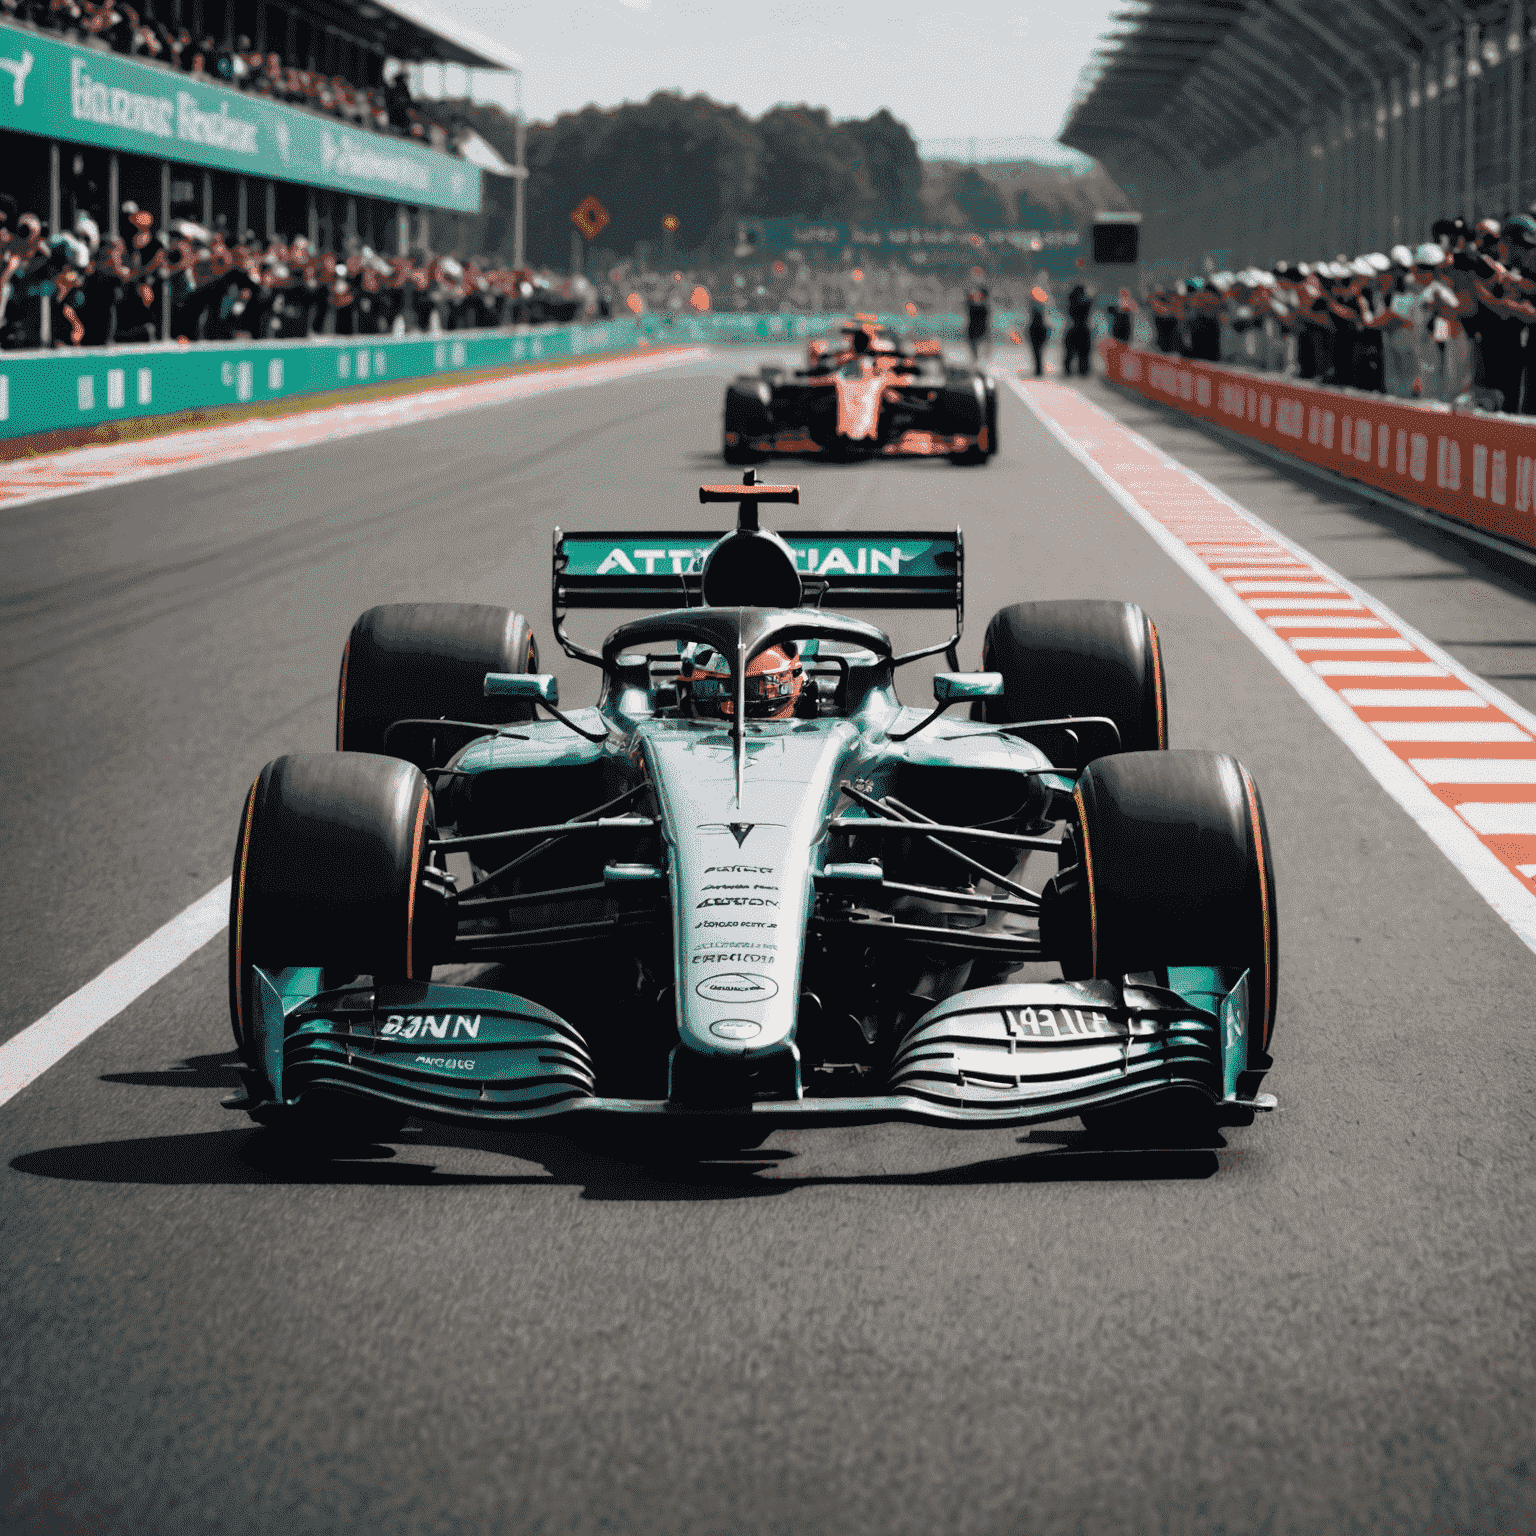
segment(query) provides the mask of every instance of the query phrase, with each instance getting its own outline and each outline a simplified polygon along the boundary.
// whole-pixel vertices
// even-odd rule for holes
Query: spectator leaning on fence
[[[1472,228],[1460,217],[1436,222],[1431,239],[1416,246],[1310,263],[1274,262],[1272,269],[1212,273],[1208,279],[1188,278],[1146,294],[1152,339],[1160,351],[1298,375],[1331,385],[1536,416],[1536,217],[1522,213],[1504,220],[1484,219]]]
[[[220,221],[212,229],[188,220],[173,220],[168,230],[157,230],[153,216],[130,201],[121,206],[123,237],[103,237],[99,218],[81,211],[69,230],[49,236],[37,214],[18,213],[16,199],[0,193],[0,347],[8,349],[179,341],[293,338],[319,334],[386,334],[411,328],[448,330],[577,319],[587,306],[589,284],[577,294],[562,294],[547,280],[499,264],[419,253],[387,259],[354,239],[343,254],[315,250],[304,236],[262,242],[249,230],[235,240]]]

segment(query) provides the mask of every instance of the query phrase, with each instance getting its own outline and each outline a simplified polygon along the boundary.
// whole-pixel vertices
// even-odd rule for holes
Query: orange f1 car
[[[792,373],[777,365],[765,365],[757,375],[741,375],[728,386],[725,399],[723,456],[729,464],[748,464],[773,454],[816,454],[837,457],[946,456],[954,463],[983,464],[997,449],[997,407],[994,381],[978,370],[947,365],[938,341],[908,342],[870,317],[858,316],[831,338],[815,338],[808,344],[807,367]]]

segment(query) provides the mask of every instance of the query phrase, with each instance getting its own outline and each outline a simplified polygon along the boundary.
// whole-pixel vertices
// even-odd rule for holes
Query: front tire
[[[1257,785],[1242,764],[1230,755],[1195,751],[1127,753],[1097,760],[1081,776],[1075,793],[1078,906],[1074,927],[1080,936],[1075,955],[1071,935],[1056,930],[1069,955],[1062,965],[1085,976],[1118,979],[1126,974],[1175,966],[1218,966],[1229,972],[1231,985],[1246,971],[1250,986],[1249,1070],[1265,1069],[1278,1003],[1278,936],[1275,883],[1267,826]]]
[[[990,722],[1005,723],[1070,716],[1105,716],[1116,722],[1123,751],[1160,751],[1168,742],[1166,690],[1159,637],[1155,626],[1136,604],[1091,600],[1055,600],[1015,604],[997,611],[987,628],[982,647],[981,670],[1002,673],[1005,693],[984,702],[974,715]]]
[[[292,754],[268,763],[251,787],[241,819],[232,870],[228,968],[231,1020],[237,1049],[249,1070],[264,1072],[253,1029],[252,970],[305,966],[323,968],[328,978],[364,974],[391,979],[430,981],[433,959],[443,948],[443,902],[422,883],[436,829],[433,800],[424,774],[402,760],[351,752],[340,754]]]

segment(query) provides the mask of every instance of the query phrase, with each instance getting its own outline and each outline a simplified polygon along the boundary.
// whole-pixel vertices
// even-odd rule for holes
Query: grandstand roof
[[[442,62],[476,68],[521,70],[523,60],[515,51],[445,16],[424,0],[305,0],[305,9],[322,19],[382,46],[388,55],[409,62]]]
[[[1142,0],[1117,14],[1085,71],[1059,140],[1100,160],[1118,180],[1176,179],[1217,168],[1254,145],[1295,130],[1319,108],[1371,101],[1373,83],[1401,75],[1437,43],[1459,36],[1466,21],[1507,15],[1507,0]]]

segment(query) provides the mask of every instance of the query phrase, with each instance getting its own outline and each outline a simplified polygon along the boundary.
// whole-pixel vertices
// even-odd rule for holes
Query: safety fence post
[[[1461,73],[1461,86],[1463,98],[1463,168],[1464,203],[1467,219],[1474,224],[1478,216],[1476,170],[1476,107],[1477,83],[1482,71],[1479,59],[1480,34],[1477,22],[1467,21]]]
[[[1392,106],[1394,79],[1384,79],[1376,82],[1379,156],[1380,207],[1378,219],[1383,251],[1394,242],[1394,229],[1396,154],[1395,123]]]
[[[1403,237],[1407,182],[1407,121],[1404,89],[1401,77],[1395,77],[1390,85],[1391,99],[1389,126],[1390,135],[1391,185],[1389,197],[1389,245],[1399,243]]]
[[[1410,66],[1407,108],[1405,115],[1406,164],[1407,182],[1404,200],[1404,212],[1407,229],[1414,232],[1421,228],[1421,188],[1422,172],[1421,135],[1423,112],[1422,70],[1419,61],[1414,61]]]
[[[1509,108],[1508,131],[1510,148],[1508,206],[1517,211],[1523,207],[1523,143],[1527,128],[1524,115],[1524,92],[1525,58],[1528,51],[1522,0],[1512,0],[1508,34],[1505,40],[1504,54],[1509,83]]]

